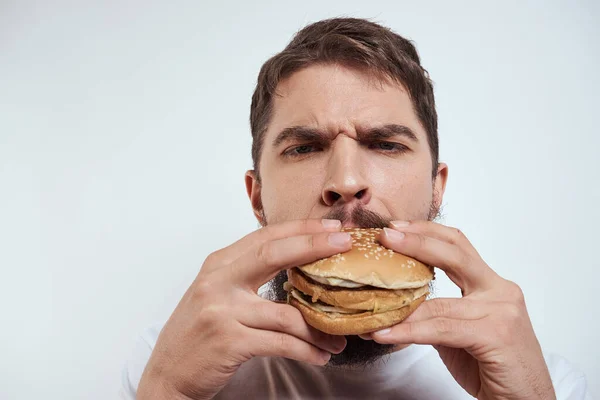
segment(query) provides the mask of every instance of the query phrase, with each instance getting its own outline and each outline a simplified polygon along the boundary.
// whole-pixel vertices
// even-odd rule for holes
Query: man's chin
[[[333,354],[327,366],[335,367],[358,368],[371,366],[393,350],[394,345],[383,345],[371,340],[364,340],[357,336],[346,336],[347,342],[346,348],[339,354]],[[280,271],[273,279],[270,283],[267,293],[267,298],[273,301],[282,302],[286,302],[287,298],[287,292],[283,289],[283,285],[287,280],[287,276],[286,271]]]
[[[380,361],[386,356],[390,354],[394,349],[394,345],[385,344],[380,344],[372,340],[364,340],[357,336],[346,336],[347,342],[346,348],[339,354],[333,354],[327,365],[331,367],[346,368],[368,368]]]

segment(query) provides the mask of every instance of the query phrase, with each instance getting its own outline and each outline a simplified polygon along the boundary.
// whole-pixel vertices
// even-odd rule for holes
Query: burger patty
[[[311,284],[322,287],[327,290],[332,291],[341,291],[350,290],[354,291],[365,290],[385,290],[387,289],[376,288],[378,287],[367,285],[363,285],[359,287],[355,288],[351,288],[335,286],[324,284],[316,281],[306,274],[303,271],[296,267],[297,268],[293,268],[293,273],[301,275],[301,277]]]
[[[290,292],[290,296],[294,298],[309,307],[324,313],[354,314],[369,312],[368,310],[358,310],[345,308],[341,307],[337,307],[323,302],[319,300],[312,302],[310,298],[303,293],[293,287]]]
[[[369,311],[384,311],[401,308],[409,304],[416,299],[428,293],[428,285],[414,289],[384,289],[371,286],[366,286],[352,289],[321,284],[311,279],[298,268],[293,268],[288,271],[288,280],[291,285],[314,303],[320,302],[325,306],[330,306],[346,310]]]

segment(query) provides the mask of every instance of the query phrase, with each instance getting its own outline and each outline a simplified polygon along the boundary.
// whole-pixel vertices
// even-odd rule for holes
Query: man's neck
[[[357,371],[364,371],[366,367],[363,365],[359,366],[355,365],[338,365],[332,366],[327,364],[325,367],[326,370],[334,370]],[[399,351],[408,348],[411,344],[403,344],[399,345],[396,345],[384,356],[381,358],[386,358]],[[380,359],[375,361],[373,365],[377,365],[383,361]]]

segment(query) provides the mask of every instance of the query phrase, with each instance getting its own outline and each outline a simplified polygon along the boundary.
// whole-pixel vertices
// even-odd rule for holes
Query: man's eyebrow
[[[357,135],[359,140],[367,141],[371,141],[392,138],[392,137],[401,136],[411,140],[415,142],[419,142],[417,136],[413,130],[406,126],[398,124],[386,124],[386,125],[368,128],[357,131]]]
[[[325,133],[317,129],[304,126],[294,126],[283,129],[276,137],[273,141],[273,146],[276,147],[283,143],[287,141],[314,142],[321,142],[325,141],[328,135]]]
[[[419,142],[417,136],[412,129],[406,126],[398,124],[387,124],[385,125],[360,129],[357,132],[358,140],[363,141],[373,141],[391,138],[398,136],[403,136],[415,142]],[[283,129],[273,141],[273,147],[276,147],[287,141],[310,142],[323,142],[327,140],[329,135],[321,130],[304,126],[294,126]]]

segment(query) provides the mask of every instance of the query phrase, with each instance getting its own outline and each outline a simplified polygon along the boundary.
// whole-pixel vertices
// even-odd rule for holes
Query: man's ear
[[[448,177],[448,165],[444,163],[439,163],[438,166],[436,178],[434,180],[434,198],[436,209],[438,209],[441,207]]]
[[[245,174],[245,183],[247,194],[250,200],[251,204],[255,217],[261,226],[265,226],[266,222],[264,219],[264,213],[261,196],[261,185],[255,171],[253,170],[248,170]]]

